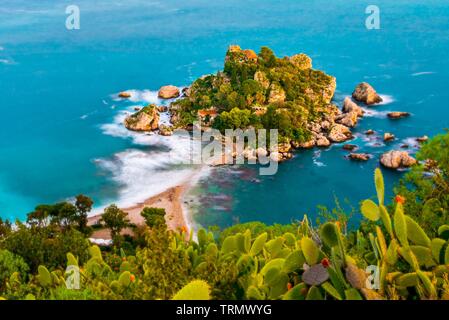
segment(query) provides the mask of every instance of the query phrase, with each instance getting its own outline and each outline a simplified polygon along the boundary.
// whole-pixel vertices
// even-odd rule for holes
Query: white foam
[[[158,95],[158,91],[154,91],[148,90],[147,89],[143,90],[142,90],[131,89],[123,91],[129,93],[131,96],[125,100],[127,100],[135,103],[142,102],[140,103],[157,104],[163,104],[165,100],[159,98]],[[118,96],[119,93],[116,93],[111,96],[114,101],[122,101],[123,99]]]
[[[362,108],[364,111],[364,117],[384,118],[386,118],[391,111],[382,111],[376,110],[372,108]]]
[[[390,95],[386,95],[380,94],[380,98],[381,97],[383,101],[375,105],[385,105],[390,104],[394,102],[395,102],[395,101],[394,97]]]
[[[4,47],[0,46],[0,51],[3,51],[4,49]]]
[[[319,150],[315,151],[314,150],[313,161],[313,162],[316,166],[321,167],[325,167],[326,165],[322,162],[318,160],[321,156],[321,151]]]
[[[15,63],[14,62],[10,60],[6,59],[0,59],[0,64],[10,65]]]
[[[428,75],[435,74],[435,72],[431,71],[425,71],[423,72],[419,72],[411,74],[411,76],[415,77],[424,75]]]

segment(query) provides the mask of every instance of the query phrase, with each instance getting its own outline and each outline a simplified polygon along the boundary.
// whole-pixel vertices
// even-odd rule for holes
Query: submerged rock
[[[380,159],[380,163],[384,166],[388,168],[394,169],[411,167],[417,163],[416,159],[415,159],[409,155],[409,153],[405,151],[401,151],[393,150],[394,151],[390,151],[383,154]]]
[[[352,144],[345,144],[343,147],[343,149],[349,151],[353,151],[359,148],[357,147],[359,146]]]
[[[391,112],[386,115],[391,119],[398,119],[410,116],[410,113],[406,112],[402,112],[396,111],[395,112]]]
[[[153,131],[158,129],[159,125],[159,114],[155,105],[150,105],[143,108],[139,111],[129,116],[124,120],[124,124],[127,129],[135,131]]]
[[[375,131],[371,129],[368,130],[363,133],[366,135],[371,135],[375,134]]]
[[[334,124],[330,130],[328,137],[332,142],[343,142],[352,139],[352,134],[348,127],[345,126],[341,124]]]
[[[383,100],[377,93],[373,87],[369,84],[365,82],[362,82],[357,86],[352,94],[352,97],[356,100],[364,103],[368,105],[370,105],[382,102]]]
[[[176,98],[179,97],[180,93],[180,91],[178,87],[171,85],[167,85],[169,86],[165,86],[161,87],[158,94],[159,98],[166,99]]]

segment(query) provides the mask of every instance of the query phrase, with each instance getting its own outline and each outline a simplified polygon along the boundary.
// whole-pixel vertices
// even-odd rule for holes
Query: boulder
[[[396,111],[395,112],[391,112],[386,115],[391,119],[398,119],[410,116],[410,113],[406,112],[402,112]]]
[[[343,142],[352,139],[352,134],[348,127],[345,126],[341,124],[334,124],[330,130],[328,137],[330,141],[335,142]]]
[[[343,149],[349,151],[353,151],[359,148],[357,147],[359,146],[352,144],[345,144],[344,146],[343,144]]]
[[[292,146],[295,148],[309,149],[314,147],[316,144],[315,138],[305,142],[292,142]]]
[[[171,85],[167,85],[169,86],[165,86],[161,87],[158,94],[159,98],[166,99],[170,99],[179,97],[180,93],[180,91],[178,87]]]
[[[345,113],[337,117],[336,117],[335,121],[338,123],[348,127],[355,127],[358,121],[358,114],[354,111],[350,111],[352,112]]]
[[[366,105],[370,105],[382,102],[382,98],[378,95],[374,88],[369,84],[365,82],[358,84],[357,86],[352,94],[352,97],[356,100],[365,103]]]
[[[282,143],[278,145],[278,152],[283,153],[288,153],[291,149],[292,147],[290,143]]]
[[[375,131],[371,129],[368,130],[363,133],[366,135],[371,135],[375,134]]]
[[[416,141],[420,143],[422,143],[428,141],[429,137],[428,139],[428,135],[427,137],[426,135],[421,137],[416,138]]]
[[[356,113],[358,117],[362,117],[364,114],[364,113],[363,109],[354,102],[348,97],[347,96],[344,100],[342,110],[345,113],[355,112]]]
[[[348,158],[352,160],[359,161],[368,161],[370,159],[370,155],[365,153],[352,153],[350,154],[349,154]]]
[[[383,154],[380,159],[380,163],[384,166],[388,168],[394,169],[411,167],[417,163],[416,159],[415,159],[409,155],[409,153],[405,151],[401,151],[393,150],[394,151],[390,151]]]
[[[159,134],[163,136],[169,136],[173,135],[173,128],[169,126],[165,125],[160,125],[159,128]]]
[[[159,106],[158,109],[158,111],[162,113],[163,112],[167,112],[168,111],[168,107],[166,106]]]
[[[127,99],[131,97],[131,93],[127,92],[121,92],[117,95],[121,98]]]
[[[387,132],[385,134],[384,132],[384,136],[383,138],[385,142],[391,141],[395,139],[395,135],[391,133]]]
[[[330,146],[331,143],[330,142],[324,135],[317,135],[316,140],[316,146],[321,147],[326,147]]]
[[[159,114],[155,105],[150,105],[143,108],[139,111],[129,116],[124,120],[124,124],[127,129],[135,131],[153,131],[158,129],[159,125]]]

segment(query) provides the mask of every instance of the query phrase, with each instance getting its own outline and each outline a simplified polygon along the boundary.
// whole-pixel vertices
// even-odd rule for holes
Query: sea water
[[[260,176],[253,166],[225,167],[212,170],[203,177],[191,193],[191,204],[197,224],[227,226],[233,223],[259,220],[268,223],[284,223],[300,218],[306,213],[313,218],[318,214],[317,205],[334,207],[336,198],[347,211],[357,210],[360,201],[374,194],[373,173],[381,154],[419,136],[440,134],[449,124],[449,58],[449,6],[447,1],[376,1],[380,14],[380,29],[367,30],[365,23],[369,1],[326,0],[306,1],[289,0],[283,1],[226,0],[206,1],[141,1],[137,0],[95,1],[40,1],[0,0],[0,109],[2,120],[0,135],[0,217],[24,219],[36,204],[67,200],[82,192],[95,200],[97,210],[113,202],[123,206],[133,204],[188,179],[194,169],[176,164],[188,152],[185,142],[175,137],[162,137],[128,132],[121,123],[127,114],[148,103],[162,103],[157,97],[158,87],[168,84],[185,86],[202,75],[222,69],[225,52],[230,43],[257,50],[266,44],[280,56],[304,52],[312,57],[314,67],[337,77],[337,90],[334,100],[339,105],[362,80],[371,83],[384,98],[384,104],[373,107],[355,130],[359,152],[371,153],[374,158],[365,163],[349,162],[340,146],[296,152],[293,160],[283,163],[275,176]],[[80,8],[80,30],[66,29],[66,7],[73,4]],[[362,132],[373,128],[381,137],[385,131],[395,133],[397,140],[387,145],[377,138],[368,139]],[[403,173],[384,171],[387,187],[390,191]],[[387,111],[406,111],[412,114],[410,118],[393,121],[386,118]],[[133,98],[125,101],[117,99],[117,92],[132,89]]]

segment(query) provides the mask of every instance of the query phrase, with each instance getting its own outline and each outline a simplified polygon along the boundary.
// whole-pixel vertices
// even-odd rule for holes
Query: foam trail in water
[[[435,72],[431,71],[427,71],[423,72],[419,72],[411,74],[411,76],[415,77],[424,75],[428,75],[435,74]]]

